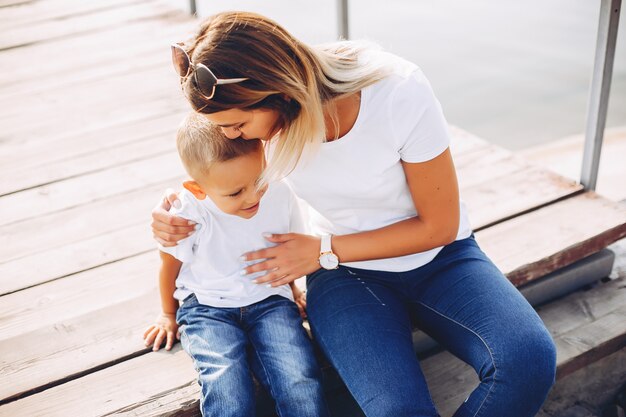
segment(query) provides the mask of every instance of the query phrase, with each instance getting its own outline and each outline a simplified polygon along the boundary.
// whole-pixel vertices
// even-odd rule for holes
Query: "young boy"
[[[258,190],[257,183],[265,164],[263,149],[259,140],[230,140],[223,135],[220,128],[211,124],[203,116],[193,113],[184,120],[177,134],[177,148],[185,169],[192,179],[184,183],[185,190],[179,195],[182,205],[177,214],[199,224],[196,232],[173,247],[160,247],[162,264],[159,275],[162,313],[155,323],[144,332],[144,341],[156,351],[167,337],[166,349],[170,349],[179,333],[184,350],[194,359],[202,391],[201,408],[203,416],[253,416],[255,411],[252,373],[274,398],[279,415],[320,417],[328,415],[321,388],[319,368],[292,293],[293,289],[300,296],[296,287],[259,285],[252,282],[257,275],[241,275],[246,263],[238,258],[242,253],[267,246],[264,233],[286,233],[303,228],[295,197],[286,184],[278,181]]]

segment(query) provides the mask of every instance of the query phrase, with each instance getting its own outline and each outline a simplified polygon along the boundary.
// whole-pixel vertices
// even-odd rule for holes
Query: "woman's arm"
[[[347,235],[334,236],[332,240],[332,248],[342,262],[350,262],[395,257],[426,251],[453,242],[458,232],[460,213],[458,185],[455,170],[449,148],[440,155],[429,161],[418,163],[402,163],[408,185],[418,216],[375,230]],[[254,282],[263,283],[272,282],[273,286],[285,284],[301,276],[312,273],[320,267],[318,261],[321,239],[311,236],[290,233],[281,235],[273,235],[269,240],[279,245],[246,254],[246,260],[267,259],[245,269],[247,273],[268,270],[273,270]]]
[[[154,237],[157,242],[166,247],[176,246],[177,242],[191,235],[195,230],[195,223],[180,217],[175,216],[169,213],[170,208],[180,203],[177,194],[173,190],[168,189],[161,202],[157,204],[152,211],[152,221],[151,225]]]

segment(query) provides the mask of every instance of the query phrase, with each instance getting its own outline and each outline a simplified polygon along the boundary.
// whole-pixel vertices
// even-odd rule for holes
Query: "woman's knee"
[[[504,352],[506,356],[497,366],[495,378],[504,380],[511,389],[513,395],[519,395],[522,399],[539,398],[543,400],[555,382],[556,368],[556,347],[553,340],[545,328],[519,338],[511,343],[510,353]]]

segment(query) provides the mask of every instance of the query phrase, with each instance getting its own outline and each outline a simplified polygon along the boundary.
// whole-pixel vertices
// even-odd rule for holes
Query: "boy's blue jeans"
[[[479,248],[474,239],[470,237],[447,246],[428,264],[411,271],[399,273],[373,271],[344,267],[332,271],[320,270],[308,277],[307,311],[314,338],[340,375],[366,415],[370,417],[438,416],[413,349],[411,335],[412,321],[452,353],[473,367],[481,382],[455,413],[454,417],[530,417],[537,413],[554,381],[556,357],[554,343],[536,312]],[[448,381],[454,387],[455,379]]]
[[[183,348],[193,359],[198,374],[202,392],[201,409],[203,416],[228,417],[233,416],[244,417],[255,416],[255,396],[252,373],[274,398],[278,415],[282,417],[319,417],[328,415],[320,381],[320,371],[312,349],[312,345],[302,325],[297,306],[292,301],[280,296],[273,296],[252,305],[240,308],[218,308],[200,304],[193,295],[187,298],[177,312],[177,321],[180,325],[181,341]]]

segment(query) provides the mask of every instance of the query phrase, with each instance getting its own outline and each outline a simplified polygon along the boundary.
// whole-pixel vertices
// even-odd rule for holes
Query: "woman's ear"
[[[202,200],[207,197],[206,196],[206,195],[197,182],[192,180],[191,180],[183,182],[183,184],[184,188],[191,192],[198,200]]]

